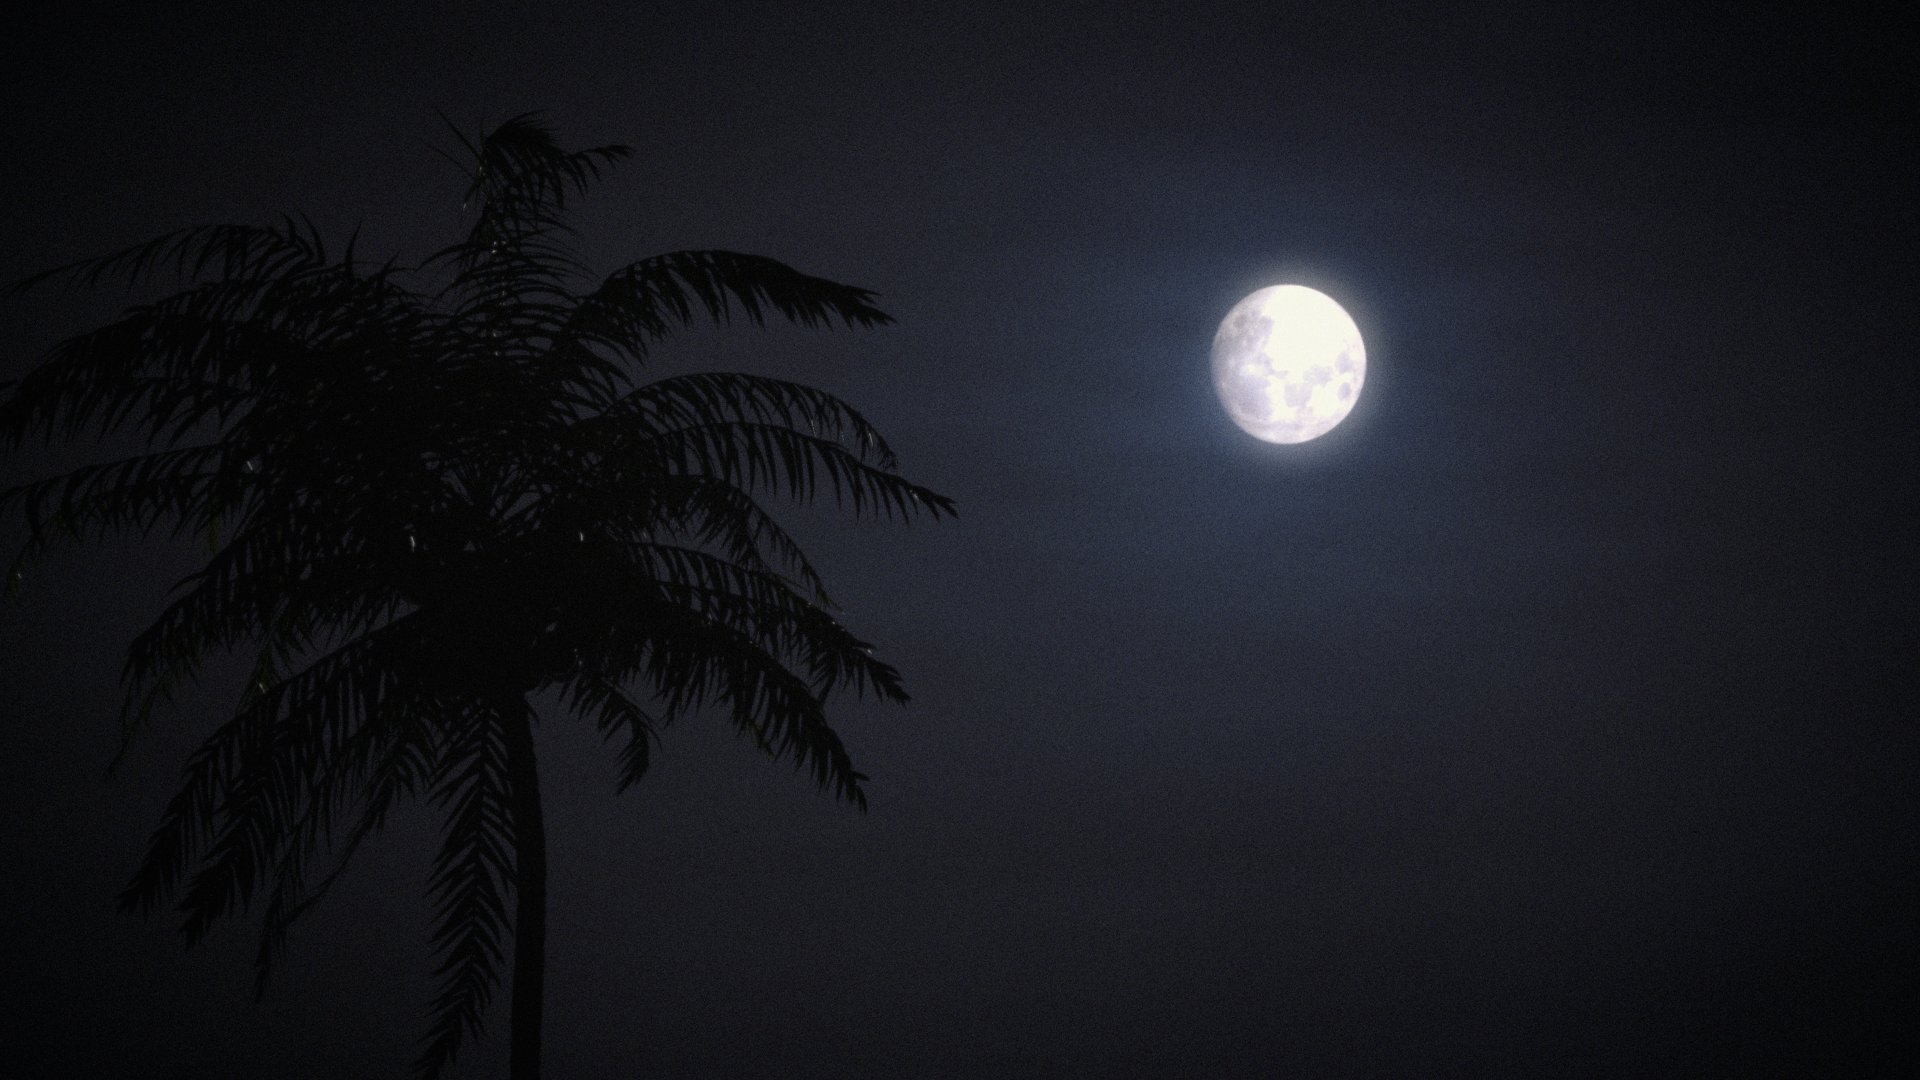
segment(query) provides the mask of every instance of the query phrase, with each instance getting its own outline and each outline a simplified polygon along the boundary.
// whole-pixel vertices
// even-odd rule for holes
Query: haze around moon
[[[1337,302],[1319,291],[1299,285],[1276,285],[1258,290],[1236,304],[1221,323],[1212,344],[1212,372],[1216,390],[1229,416],[1246,432],[1267,442],[1286,444],[1309,441],[1328,432],[1350,414],[1364,384],[1366,364],[1364,344],[1353,320]]]

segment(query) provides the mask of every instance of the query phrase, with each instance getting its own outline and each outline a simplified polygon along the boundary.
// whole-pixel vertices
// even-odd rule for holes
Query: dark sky
[[[372,252],[421,255],[457,234],[460,189],[434,109],[469,129],[537,108],[575,145],[623,141],[637,148],[580,219],[596,266],[682,246],[746,249],[877,290],[899,325],[866,333],[699,332],[660,353],[661,370],[743,369],[800,378],[849,397],[889,434],[909,476],[958,499],[960,519],[901,530],[798,514],[853,625],[902,670],[916,699],[904,710],[848,701],[835,714],[874,798],[863,818],[709,721],[675,726],[647,782],[615,798],[612,756],[590,731],[552,722],[539,731],[554,853],[546,1062],[553,1077],[1875,1076],[1920,1055],[1920,802],[1912,511],[1916,468],[1916,94],[1910,58],[1870,22],[1681,5],[1367,4],[728,5],[724,4],[355,4],[113,9],[73,5],[8,30],[0,279],[192,224],[303,212]],[[326,1077],[399,1074],[416,1051],[429,984],[429,810],[404,817],[292,940],[291,964],[263,1002],[251,1001],[251,923],[184,954],[171,929],[112,909],[187,750],[234,694],[231,664],[110,778],[120,654],[196,551],[128,542],[54,559],[0,618],[0,871],[8,1055],[43,1059],[45,1075]],[[1372,365],[1358,409],[1327,438],[1295,448],[1256,443],[1224,417],[1207,378],[1211,333],[1242,294],[1284,280],[1322,287],[1354,313]],[[41,293],[0,306],[6,376],[122,299]],[[466,1076],[504,1073],[504,1012],[468,1055]],[[35,450],[0,464],[8,483],[70,459]]]

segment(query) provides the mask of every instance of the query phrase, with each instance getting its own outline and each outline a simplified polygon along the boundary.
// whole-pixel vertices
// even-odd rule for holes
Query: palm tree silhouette
[[[821,787],[864,808],[861,780],[823,708],[839,688],[905,702],[898,674],[843,625],[804,552],[760,504],[768,494],[831,498],[861,515],[903,520],[952,513],[950,500],[904,480],[879,432],[843,400],[795,383],[731,372],[636,380],[655,342],[698,320],[780,317],[805,326],[888,324],[868,291],[803,274],[772,259],[721,251],[685,251],[642,259],[596,280],[571,255],[563,212],[627,147],[564,151],[537,117],[523,115],[463,144],[472,230],[416,267],[331,256],[310,222],[194,229],[21,282],[185,276],[186,287],[63,343],[0,398],[0,439],[134,431],[146,452],[0,492],[0,509],[22,511],[30,533],[7,584],[51,544],[161,526],[208,539],[210,556],[128,650],[123,717],[128,737],[214,652],[242,646],[258,658],[237,709],[193,754],[121,904],[142,915],[173,901],[190,945],[222,917],[259,907],[262,923],[256,975],[263,991],[290,928],[400,800],[423,796],[445,810],[443,837],[430,880],[440,984],[417,1072],[435,1078],[479,1032],[511,938],[510,1070],[518,1080],[539,1075],[547,864],[529,695],[547,693],[618,742],[621,790],[645,774],[656,729],[702,707],[722,711],[767,754],[806,768]]]

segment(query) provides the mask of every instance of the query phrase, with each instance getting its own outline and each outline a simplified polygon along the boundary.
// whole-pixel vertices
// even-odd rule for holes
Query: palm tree
[[[235,711],[195,751],[121,903],[137,914],[174,902],[189,945],[225,916],[259,910],[258,982],[263,991],[292,923],[320,897],[358,846],[403,799],[424,797],[446,813],[430,881],[440,984],[417,1072],[438,1077],[481,1027],[511,939],[510,1069],[517,1079],[539,1075],[547,859],[529,698],[542,693],[617,742],[621,790],[645,774],[658,728],[699,709],[722,712],[766,754],[808,770],[819,787],[863,807],[862,777],[825,717],[827,697],[842,688],[904,703],[899,675],[837,620],[818,573],[761,502],[780,492],[804,503],[824,494],[861,515],[903,520],[952,513],[950,500],[902,479],[881,435],[846,402],[804,385],[736,372],[637,380],[655,342],[695,321],[776,316],[806,326],[887,324],[868,291],[806,275],[771,259],[722,251],[685,251],[638,260],[596,280],[571,256],[563,213],[627,148],[563,151],[537,117],[521,116],[463,144],[472,226],[464,238],[413,267],[330,254],[310,222],[199,228],[33,277],[92,283],[176,273],[179,289],[57,346],[42,365],[0,389],[0,439],[132,431],[146,451],[4,491],[0,508],[21,510],[30,531],[8,586],[52,543],[162,527],[207,539],[209,556],[129,649],[124,671],[127,737],[215,652],[244,647],[256,660]]]

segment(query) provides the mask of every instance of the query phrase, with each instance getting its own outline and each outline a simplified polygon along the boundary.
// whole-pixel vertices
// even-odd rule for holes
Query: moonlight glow
[[[1323,435],[1348,416],[1364,384],[1366,357],[1358,327],[1339,304],[1321,292],[1295,284],[1263,288],[1240,301],[1223,320],[1212,345],[1212,370],[1215,387],[1226,410],[1239,427],[1258,438],[1273,443],[1300,443]]]

